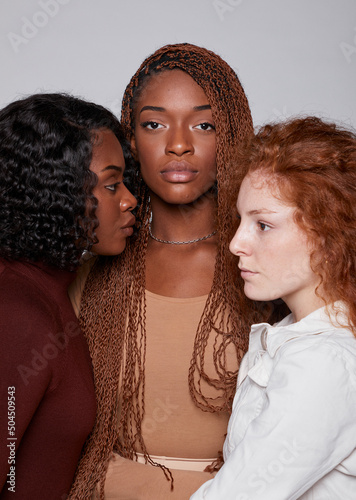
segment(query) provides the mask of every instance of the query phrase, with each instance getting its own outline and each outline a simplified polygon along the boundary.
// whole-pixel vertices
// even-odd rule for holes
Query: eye
[[[109,185],[105,186],[105,188],[114,193],[116,192],[117,186],[121,184],[121,182],[116,182],[116,183]]]
[[[146,128],[150,130],[156,130],[162,127],[163,127],[163,125],[158,123],[158,122],[151,121],[147,121],[145,122],[144,122],[140,125],[144,128]]]
[[[259,221],[257,224],[258,224],[261,231],[264,232],[265,232],[271,229],[271,227],[265,223]]]
[[[201,130],[206,131],[215,130],[215,126],[212,124],[208,122],[203,122],[195,127],[195,128],[199,128]]]

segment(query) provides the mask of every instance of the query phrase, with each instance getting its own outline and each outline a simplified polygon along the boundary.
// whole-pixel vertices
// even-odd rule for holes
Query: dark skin
[[[207,295],[210,291],[214,272],[218,238],[217,234],[207,240],[187,245],[174,245],[161,243],[149,238],[146,257],[146,288],[155,294],[172,297],[185,298],[196,297]],[[161,217],[160,207],[152,209],[157,216],[161,223],[152,224],[152,233],[161,239],[185,241],[209,234],[213,229],[215,205],[210,196],[204,196],[199,201],[199,205],[195,204],[176,207],[167,207],[163,209],[164,217]],[[79,314],[80,297],[82,293],[87,276],[93,263],[93,259],[79,268],[77,278],[70,287],[70,295],[75,312]],[[184,208],[184,217],[180,216]],[[174,227],[174,232],[168,229]],[[154,206],[153,200],[151,194],[151,201]],[[158,201],[157,206],[162,204]]]
[[[149,79],[137,103],[135,114],[135,125],[131,142],[133,152],[140,163],[142,176],[149,189],[152,213],[152,233],[161,240],[186,241],[206,236],[215,230],[216,198],[211,192],[216,180],[216,148],[215,129],[211,110],[204,92],[187,74],[178,69],[161,73]],[[179,245],[160,243],[149,237],[146,258],[146,289],[158,295],[181,298],[199,297],[209,294],[213,281],[218,239],[217,234],[209,239],[185,245]],[[120,500],[187,500],[198,487],[214,476],[206,472],[181,470],[174,470],[174,491],[170,492],[170,486],[163,476],[162,470],[116,456],[109,465],[105,487],[105,498]],[[135,485],[125,479],[127,475],[135,478]]]
[[[159,295],[174,297],[194,297],[207,295],[211,287],[214,271],[217,248],[217,235],[206,240],[186,245],[177,245],[160,243],[150,238],[148,244],[146,259],[146,285],[148,290]],[[160,223],[152,224],[152,233],[156,236],[167,234],[173,234],[168,239],[183,241],[194,239],[199,234],[203,235],[211,233],[214,217],[214,204],[207,197],[199,203],[200,208],[204,202],[204,210],[197,209],[196,205],[184,206],[184,219],[175,208],[171,210],[167,207],[163,208],[166,217],[161,217],[160,202],[154,203],[151,197],[151,201],[155,206],[153,210]],[[174,228],[174,231],[169,231],[169,228]]]
[[[215,127],[210,106],[204,92],[189,75],[180,70],[163,71],[149,79],[136,104],[134,133],[131,139],[132,149],[141,166],[141,174],[149,189],[153,216],[152,233],[159,238],[166,240],[187,241],[203,237],[213,232],[215,228],[216,200],[212,192],[216,177],[216,150]],[[207,295],[210,291],[213,279],[217,250],[218,234],[208,239],[185,245],[177,245],[161,243],[149,238],[146,259],[146,286],[148,290],[159,295],[182,298],[187,298]],[[90,267],[81,268],[81,273],[71,291],[71,297],[77,311],[84,283]]]
[[[159,295],[174,297],[196,297],[206,295],[209,293],[211,286],[214,269],[216,250],[216,244],[213,242],[205,242],[197,243],[198,248],[191,250],[185,247],[175,247],[171,246],[166,251],[159,247],[160,243],[152,242],[148,248],[147,254],[146,273],[147,289]]]
[[[132,149],[141,166],[141,174],[149,189],[152,214],[151,230],[154,236],[164,240],[187,241],[206,236],[215,230],[216,199],[212,192],[216,177],[216,150],[215,129],[211,110],[204,92],[187,74],[179,70],[172,70],[151,77],[137,102],[134,132],[131,141]],[[199,297],[209,294],[212,285],[217,251],[218,234],[206,240],[184,245],[160,243],[149,237],[146,256],[146,289],[158,295],[181,298]],[[174,490],[169,492],[169,485],[163,478],[162,471],[155,467],[149,467],[117,456],[110,462],[105,487],[105,497],[120,500],[187,500],[198,487],[214,476],[207,472],[179,470],[174,470]],[[123,479],[127,474],[137,478],[134,486]]]
[[[152,232],[157,238],[173,241],[187,241],[205,236],[214,231],[215,223],[216,199],[210,192],[216,178],[215,151],[215,132],[211,110],[204,92],[187,74],[179,70],[174,70],[161,73],[150,79],[137,103],[135,114],[135,128],[131,146],[141,165],[141,173],[149,189],[153,216],[152,225]],[[218,235],[209,239],[185,245],[165,244],[149,238],[146,259],[146,288],[152,292],[161,295],[175,297],[194,297],[209,294],[214,274]]]

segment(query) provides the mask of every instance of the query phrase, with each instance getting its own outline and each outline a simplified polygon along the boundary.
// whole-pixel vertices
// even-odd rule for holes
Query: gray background
[[[0,108],[16,98],[40,91],[66,91],[104,105],[119,115],[122,94],[130,78],[144,58],[162,45],[169,43],[188,42],[207,47],[222,56],[237,72],[249,98],[255,125],[297,114],[313,114],[356,127],[356,0],[74,0],[0,0]]]

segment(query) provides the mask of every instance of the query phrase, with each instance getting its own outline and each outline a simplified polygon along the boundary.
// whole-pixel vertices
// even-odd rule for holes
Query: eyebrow
[[[140,113],[147,110],[159,112],[164,112],[166,108],[154,106],[144,106],[140,111]]]
[[[270,214],[272,214],[277,213],[277,212],[270,210],[262,208],[263,209],[253,210],[250,211],[246,214],[251,215],[256,215],[265,213]]]
[[[122,171],[123,173],[123,167],[120,167],[112,165],[109,165],[107,166],[100,171],[103,172],[109,170],[113,170],[121,173]]]
[[[208,104],[206,105],[196,106],[192,109],[194,109],[194,111],[198,111],[211,110],[211,106]]]
[[[166,110],[166,108],[157,106],[152,106],[146,105],[148,106],[143,106],[139,113],[141,113],[144,111],[148,110],[158,112],[165,112]],[[206,105],[197,106],[193,107],[194,112],[195,111],[199,111],[210,110],[211,108],[212,107],[208,104]]]

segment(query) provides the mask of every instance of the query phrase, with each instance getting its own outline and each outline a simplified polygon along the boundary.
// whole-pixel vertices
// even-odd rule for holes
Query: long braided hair
[[[128,139],[135,133],[133,127],[135,104],[148,79],[162,71],[180,69],[188,73],[204,91],[211,107],[216,129],[217,200],[218,249],[212,286],[192,344],[192,357],[187,375],[190,394],[197,407],[210,412],[230,411],[236,385],[237,371],[231,372],[226,367],[226,349],[231,343],[236,347],[237,367],[248,345],[248,334],[251,323],[260,319],[243,294],[241,280],[228,248],[235,224],[228,191],[237,167],[233,157],[237,146],[254,131],[247,98],[236,74],[228,64],[212,51],[189,44],[176,44],[162,47],[144,61],[127,86],[122,102],[122,122]],[[102,499],[107,463],[113,450],[124,457],[133,459],[137,451],[142,451],[148,463],[156,465],[150,458],[142,436],[144,409],[146,332],[145,323],[145,258],[149,235],[150,204],[147,187],[141,177],[137,174],[137,188],[139,207],[136,215],[139,223],[138,233],[128,244],[124,254],[115,258],[99,258],[88,277],[82,299],[80,321],[87,338],[92,357],[98,404],[97,422],[85,448],[70,498],[87,498],[95,483],[100,480]],[[209,339],[214,339],[213,359],[216,373],[215,378],[209,377],[204,370],[205,350]],[[210,399],[204,393],[205,383],[214,388],[216,396]]]

